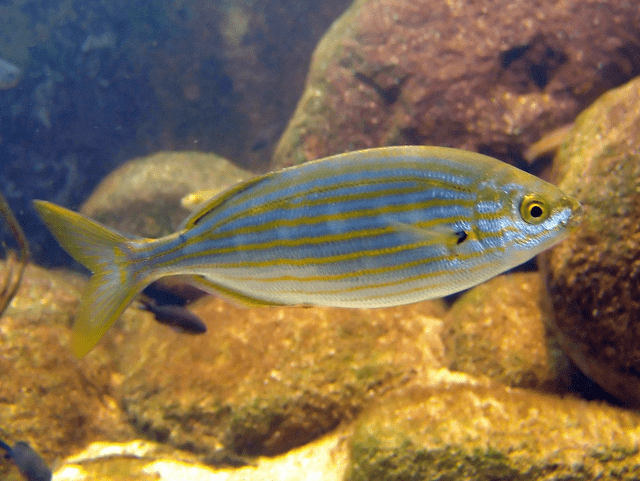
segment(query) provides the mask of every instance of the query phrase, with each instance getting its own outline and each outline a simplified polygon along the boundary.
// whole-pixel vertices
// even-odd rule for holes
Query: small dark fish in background
[[[152,313],[158,322],[169,326],[178,332],[190,334],[201,334],[206,332],[207,328],[203,321],[185,307],[181,305],[169,304],[158,304],[152,299],[141,296],[138,300],[141,304],[141,308]]]
[[[5,458],[12,459],[18,468],[20,472],[27,481],[51,481],[52,477],[52,472],[40,455],[24,441],[20,441],[16,442],[13,448],[4,442],[0,440],[0,447],[6,451]]]

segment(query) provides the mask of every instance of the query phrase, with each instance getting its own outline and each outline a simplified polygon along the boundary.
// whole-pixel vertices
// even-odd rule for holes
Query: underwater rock
[[[410,397],[406,391],[403,397],[385,399],[381,404],[357,420],[354,436],[349,440],[351,463],[344,481],[389,481],[402,479],[529,480],[569,479],[576,480],[616,479],[629,481],[637,479],[640,474],[640,455],[636,444],[640,431],[640,415],[604,404],[580,400],[570,397],[560,398],[517,388],[469,383],[442,387],[416,387]]]
[[[568,139],[554,160],[559,187],[583,203],[584,217],[581,226],[569,238],[544,255],[549,290],[552,295],[552,329],[556,331],[561,347],[582,371],[614,396],[634,407],[640,406],[640,152],[640,77],[605,94],[579,116]]]
[[[454,2],[434,2],[427,0],[358,0],[332,25],[315,50],[305,90],[291,119],[275,150],[271,167],[275,169],[350,150],[386,145],[427,144],[457,147],[490,154],[509,160],[520,158],[522,150],[547,132],[570,121],[599,94],[626,81],[640,69],[640,58],[635,54],[640,33],[640,10],[634,2],[608,1],[605,8],[600,0],[552,2],[537,2],[502,0],[488,4],[466,0]]]
[[[68,271],[49,271],[32,264],[28,264],[23,275],[20,287],[15,297],[9,305],[5,314],[9,318],[17,316],[22,323],[30,324],[70,327],[86,280],[85,276]],[[0,261],[0,278],[4,279],[6,266],[6,261]]]
[[[254,175],[238,168],[225,159],[214,154],[195,152],[160,152],[150,156],[132,160],[112,172],[101,182],[81,208],[82,213],[122,232],[148,237],[159,237],[173,232],[191,212],[182,207],[180,201],[186,195],[195,191],[227,187]]]
[[[13,88],[18,84],[21,79],[22,75],[22,70],[15,65],[7,61],[0,58],[0,90],[9,89]]]
[[[212,296],[192,303],[190,309],[208,325],[207,333],[198,337],[180,335],[154,321],[148,313],[136,315],[136,322],[106,335],[115,346],[113,350],[122,371],[120,401],[129,417],[139,430],[154,439],[207,456],[219,446],[239,455],[275,455],[309,442],[351,420],[376,397],[392,389],[398,389],[428,369],[441,367],[444,359],[439,333],[443,308],[442,301],[429,301],[397,308],[368,310],[303,307],[238,308]]]
[[[456,300],[444,319],[443,339],[449,368],[455,371],[461,371],[477,376],[487,376],[506,385],[531,388],[539,388],[552,383],[555,377],[554,369],[550,362],[545,333],[543,314],[539,305],[542,296],[546,295],[540,274],[536,272],[520,272],[496,277],[469,290]]]
[[[45,460],[49,463],[98,439],[115,441],[131,439],[133,433],[111,392],[113,367],[105,349],[101,347],[94,355],[78,360],[71,354],[69,325],[78,303],[84,281],[77,275],[48,271],[28,264],[20,289],[0,320],[0,424],[3,439],[13,444],[16,440],[23,440],[36,447]],[[0,278],[4,277],[5,262],[0,264]]]

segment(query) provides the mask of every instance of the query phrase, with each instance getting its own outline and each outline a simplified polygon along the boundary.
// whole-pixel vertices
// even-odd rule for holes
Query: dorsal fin
[[[183,221],[178,230],[184,230],[195,226],[204,218],[233,196],[255,185],[272,174],[264,174],[253,179],[242,181],[225,190],[217,196],[211,199],[202,205],[201,208],[189,216]]]

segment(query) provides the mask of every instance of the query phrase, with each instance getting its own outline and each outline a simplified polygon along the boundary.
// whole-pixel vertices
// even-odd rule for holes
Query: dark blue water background
[[[131,158],[163,150],[198,150],[218,153],[247,168],[259,170],[267,167],[275,140],[285,126],[300,93],[313,48],[331,22],[350,4],[348,0],[329,0],[322,2],[285,0],[183,1],[114,0],[109,2],[86,0],[0,0],[0,57],[24,69],[19,85],[0,91],[0,188],[28,235],[34,260],[43,264],[58,265],[70,261],[40,223],[30,204],[33,198],[46,199],[76,210],[104,176]],[[249,115],[258,105],[264,113],[257,129]],[[12,247],[11,237],[4,231],[2,240]]]

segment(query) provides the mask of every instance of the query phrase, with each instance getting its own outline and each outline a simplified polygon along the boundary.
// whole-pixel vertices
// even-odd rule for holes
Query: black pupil
[[[537,218],[541,216],[543,213],[543,211],[541,207],[537,205],[535,205],[530,208],[530,214],[533,218]]]

